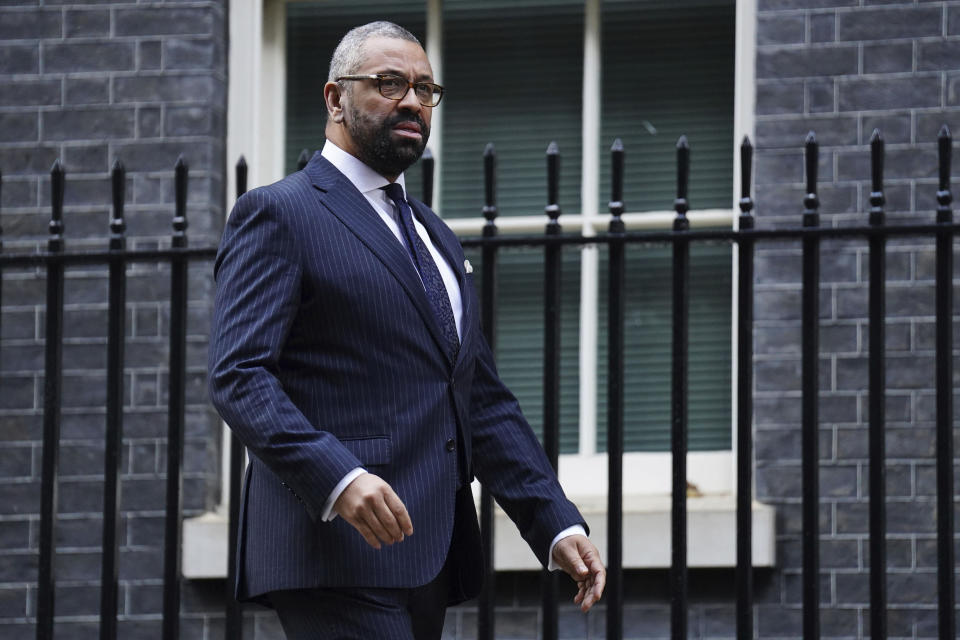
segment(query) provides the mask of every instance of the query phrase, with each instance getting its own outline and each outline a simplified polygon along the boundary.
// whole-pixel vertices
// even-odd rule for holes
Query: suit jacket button
[[[445,446],[446,446],[446,451],[451,452],[455,451],[456,445],[455,440],[453,439],[448,439]]]

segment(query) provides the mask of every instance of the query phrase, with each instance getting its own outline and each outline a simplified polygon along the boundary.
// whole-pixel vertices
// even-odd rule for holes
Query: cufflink
[[[465,260],[464,263],[464,267],[465,273],[469,274],[473,272],[473,268],[469,260]]]

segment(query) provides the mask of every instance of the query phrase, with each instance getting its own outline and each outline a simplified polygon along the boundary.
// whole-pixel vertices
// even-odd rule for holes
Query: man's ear
[[[329,115],[329,119],[334,122],[339,123],[343,122],[342,87],[335,82],[327,82],[324,86],[324,97],[327,110]]]

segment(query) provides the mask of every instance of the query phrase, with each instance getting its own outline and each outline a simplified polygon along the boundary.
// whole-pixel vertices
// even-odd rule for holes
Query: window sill
[[[735,567],[736,533],[736,509],[734,496],[725,495],[688,498],[688,550],[689,566],[693,568]],[[624,528],[623,562],[625,568],[666,568],[670,566],[670,528],[671,508],[669,496],[629,495],[624,498],[623,518]],[[224,578],[227,574],[227,551],[228,531],[227,512],[223,509],[184,520],[183,536],[182,573],[186,579]],[[507,516],[498,507],[495,512],[495,565],[498,570],[538,570],[540,565]],[[753,502],[753,566],[768,567],[775,565],[775,512],[771,506]],[[606,497],[601,495],[571,496],[591,526],[591,538],[598,547],[602,557],[607,558]]]

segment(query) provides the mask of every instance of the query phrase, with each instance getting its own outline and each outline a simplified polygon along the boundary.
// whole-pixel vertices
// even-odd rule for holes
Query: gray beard
[[[415,115],[403,116],[399,115],[385,120],[379,124],[371,118],[351,107],[347,128],[355,144],[361,161],[381,175],[398,176],[421,157],[429,137],[429,128],[421,118]],[[420,141],[408,140],[393,141],[390,136],[394,125],[404,121],[412,121],[420,124],[422,137]]]

